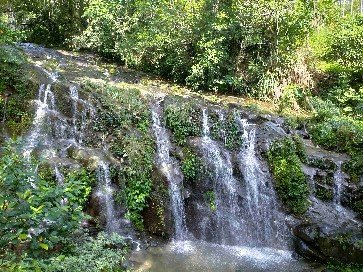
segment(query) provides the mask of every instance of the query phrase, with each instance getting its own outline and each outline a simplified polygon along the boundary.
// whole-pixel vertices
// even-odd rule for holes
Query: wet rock
[[[319,235],[320,235],[318,226],[309,224],[303,224],[294,229],[294,234],[301,239],[306,242],[310,243],[317,239]]]
[[[324,261],[324,256],[320,254],[319,250],[311,246],[310,246],[302,240],[298,239],[295,242],[295,249],[298,254],[309,260],[314,261]]]
[[[158,168],[154,168],[152,173],[153,187],[153,191],[148,202],[148,206],[144,210],[142,214],[143,219],[146,230],[151,234],[167,238],[172,236],[174,231],[172,217],[170,207],[170,203],[168,189],[168,182],[166,177]]]
[[[363,237],[362,233],[351,231],[344,229],[336,228],[335,226],[327,225],[321,225],[313,224],[311,225],[305,225],[299,226],[294,230],[294,234],[299,238],[296,243],[296,249],[299,254],[309,259],[324,261],[327,261],[332,258],[345,262],[349,262],[363,264],[363,246],[361,245],[363,241]]]
[[[332,258],[343,262],[363,264],[363,243],[362,222],[356,218],[356,214],[342,207],[338,207],[326,202],[313,198],[311,207],[306,215],[310,222],[305,222],[297,226],[292,231],[297,238],[295,245],[296,251],[304,257],[315,260],[325,262]]]
[[[269,147],[270,144],[274,141],[282,138],[287,136],[286,132],[277,124],[270,121],[267,121],[260,125],[256,131],[256,144],[259,150],[260,150],[264,153],[268,151]]]
[[[323,149],[315,145],[314,144],[311,140],[305,140],[307,139],[303,140],[303,141],[306,153],[308,158],[309,164],[317,167],[331,170],[335,170],[336,168],[336,164],[339,162],[345,162],[349,160],[350,158],[349,156],[345,154],[337,153],[326,150]]]

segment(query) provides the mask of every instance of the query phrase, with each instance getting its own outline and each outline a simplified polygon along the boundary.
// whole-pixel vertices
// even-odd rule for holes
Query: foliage
[[[298,135],[293,135],[292,138],[293,141],[295,146],[295,152],[296,154],[302,162],[306,162],[307,160],[307,156],[303,141],[302,140]]]
[[[158,74],[186,84],[194,88],[214,91],[251,92],[254,87],[259,88],[271,72],[271,68],[277,66],[287,70],[295,58],[294,52],[303,43],[306,36],[312,29],[313,18],[316,7],[305,1],[261,1],[257,3],[236,0],[223,2],[216,2],[208,0],[182,1],[119,1],[91,0],[85,9],[84,16],[88,23],[87,27],[81,36],[76,39],[76,44],[122,60],[129,66]]]
[[[165,106],[165,122],[167,127],[172,131],[176,141],[178,144],[182,145],[186,142],[186,138],[192,136],[197,136],[201,134],[200,121],[200,115],[201,117],[200,109],[193,107],[193,105],[187,102],[182,103],[170,104]]]
[[[128,215],[137,228],[142,229],[143,227],[143,221],[141,215],[141,213],[147,205],[147,201],[150,195],[152,188],[152,183],[151,176],[153,165],[155,150],[153,139],[150,139],[149,135],[145,135],[142,137],[136,137],[135,135],[130,137],[125,138],[124,149],[126,155],[128,159],[128,163],[124,168],[124,177],[126,184],[126,197],[128,209]]]
[[[19,32],[19,31],[11,29],[6,23],[1,20],[1,13],[0,16],[0,45],[13,43],[19,39],[21,35]]]
[[[240,130],[236,121],[235,114],[234,112],[228,112],[226,116],[220,113],[215,115],[213,112],[210,116],[212,120],[210,128],[212,138],[215,140],[221,141],[227,148],[232,149],[236,148],[240,146],[242,141],[242,136]]]
[[[113,233],[110,235],[102,232],[97,235],[97,238],[86,237],[78,242],[72,250],[72,254],[58,256],[52,260],[52,266],[57,267],[56,271],[65,272],[81,272],[85,271],[87,272],[108,271],[115,272],[124,271],[121,268],[121,263],[125,260],[125,256],[127,249],[123,239],[120,235]]]
[[[24,32],[26,40],[40,44],[44,44],[48,46],[65,46],[69,44],[71,38],[76,34],[80,33],[85,26],[85,22],[81,17],[88,0],[74,0],[70,1],[66,0],[54,1],[49,0],[43,1],[38,0],[32,1],[12,0],[8,0],[8,7],[12,10],[15,17],[14,24],[20,28],[20,26],[26,26]]]
[[[155,145],[154,139],[150,137],[151,115],[146,101],[141,96],[140,90],[133,88],[119,88],[107,85],[93,85],[88,83],[85,87],[88,90],[96,90],[102,107],[98,115],[98,119],[94,127],[95,131],[103,132],[109,139],[110,149],[114,155],[124,161],[124,165],[120,174],[125,185],[125,191],[121,192],[128,207],[128,213],[127,215],[137,228],[143,229],[143,221],[141,213],[147,205],[153,185],[151,179],[151,175],[154,163]],[[121,197],[120,201],[124,200]]]
[[[25,254],[17,259],[7,252],[6,259],[0,260],[0,267],[6,271],[22,272],[29,271],[62,272],[85,271],[94,272],[111,271],[115,272],[124,271],[121,267],[121,263],[125,260],[125,256],[127,252],[127,247],[122,237],[114,233],[110,235],[101,232],[94,238],[84,234],[76,237],[73,241],[72,247],[66,251],[48,258],[33,258]]]
[[[82,206],[90,191],[90,187],[86,179],[74,179],[78,175],[71,174],[72,178],[65,182],[63,186],[57,186],[56,181],[50,182],[40,177],[36,170],[36,165],[25,160],[18,150],[17,145],[10,143],[5,148],[2,156],[0,160],[0,200],[1,206],[0,243],[3,251],[10,250],[22,253],[25,250],[30,256],[36,256],[44,254],[45,252],[65,243],[71,234],[80,227],[80,223],[85,217],[82,212]]]
[[[275,179],[276,181],[275,185],[278,195],[289,210],[296,214],[301,214],[305,212],[309,205],[308,196],[309,192],[308,187],[302,168],[300,159],[296,153],[297,151],[295,144],[291,139],[287,138],[273,143],[270,148],[267,155],[268,161]]]
[[[184,157],[182,161],[182,164],[181,169],[184,176],[184,180],[187,181],[192,182],[196,181],[197,178],[201,171],[201,167],[202,165],[200,160],[196,154],[190,149],[188,148],[183,149]]]
[[[326,43],[325,47],[322,47],[326,50],[321,53],[321,58],[326,61],[332,62],[336,62],[346,68],[354,71],[358,71],[362,72],[363,62],[363,54],[361,49],[363,46],[363,15],[358,15],[349,17],[345,20],[338,24],[333,25],[330,30],[325,32],[326,37],[325,35],[324,39]]]
[[[31,121],[27,106],[29,106],[23,101],[32,97],[33,86],[26,82],[27,75],[26,72],[19,74],[19,71],[23,68],[26,61],[22,52],[16,48],[6,45],[0,45],[0,118],[11,130],[15,134],[29,125]]]
[[[333,260],[334,261],[329,262],[328,265],[328,269],[332,271],[333,272],[358,272],[362,271],[363,267],[362,265],[356,264],[345,264],[339,263]]]
[[[214,212],[215,212],[217,207],[216,206],[215,194],[214,191],[207,191],[205,194],[205,196],[209,204],[210,209]]]

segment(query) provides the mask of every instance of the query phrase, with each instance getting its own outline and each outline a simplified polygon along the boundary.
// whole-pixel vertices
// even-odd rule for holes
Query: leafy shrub
[[[121,267],[122,262],[125,260],[125,255],[127,251],[127,248],[122,237],[116,233],[112,233],[111,235],[102,232],[97,235],[97,238],[86,237],[78,242],[72,250],[71,254],[61,255],[53,259],[51,265],[55,267],[54,271],[65,272],[101,272],[106,271],[115,272],[124,271]]]
[[[151,114],[146,100],[142,97],[139,89],[133,88],[119,88],[107,85],[97,85],[88,83],[85,87],[91,91],[96,90],[102,107],[98,115],[98,119],[94,129],[100,131],[110,136],[110,149],[114,155],[125,161],[120,174],[125,186],[119,193],[119,201],[125,201],[128,208],[127,216],[137,228],[143,229],[143,221],[141,213],[147,205],[153,185],[151,177],[154,163],[155,145],[154,137],[150,137],[151,121]]]
[[[0,207],[1,211],[0,215],[0,243],[3,250],[25,251],[34,256],[41,254],[62,244],[68,239],[67,237],[80,227],[80,223],[85,217],[82,211],[82,206],[91,190],[87,180],[83,179],[79,180],[75,178],[70,179],[62,186],[57,186],[56,181],[50,182],[41,178],[36,171],[36,165],[25,160],[21,154],[17,151],[17,146],[13,144],[9,144],[4,149],[0,162]]]
[[[71,246],[68,250],[54,256],[47,258],[34,258],[26,254],[19,257],[7,253],[4,259],[0,259],[0,268],[6,271],[22,272],[31,271],[58,272],[79,272],[83,271],[90,272],[99,272],[108,271],[117,272],[124,271],[121,266],[122,262],[125,260],[125,256],[128,250],[126,245],[122,237],[114,233],[110,235],[100,232],[95,238],[82,234],[75,237]]]
[[[138,229],[143,229],[143,222],[141,213],[147,205],[147,200],[149,199],[153,184],[152,182],[151,175],[153,169],[154,161],[155,148],[153,139],[150,139],[149,135],[145,135],[142,137],[138,137],[134,135],[124,139],[124,151],[127,158],[127,163],[123,169],[123,173],[126,186],[126,198],[128,209],[128,216]]]
[[[184,180],[187,181],[191,182],[195,181],[198,176],[199,173],[200,175],[201,167],[201,162],[197,155],[190,149],[186,148],[182,151],[184,151],[184,157],[182,161],[182,164],[181,169],[184,176]]]
[[[323,55],[324,60],[333,61],[337,60],[340,64],[350,69],[355,69],[362,70],[363,64],[363,54],[361,49],[363,46],[363,15],[357,15],[353,16],[334,26],[335,28],[328,32],[327,33],[327,43],[326,50]]]
[[[0,14],[0,45],[7,44],[9,44],[16,41],[21,37],[21,33],[19,31],[11,29],[6,23],[1,20],[1,12]]]
[[[165,116],[166,126],[172,131],[174,136],[177,143],[182,145],[186,142],[186,138],[192,136],[197,136],[201,134],[200,121],[200,110],[195,108],[191,105],[187,103],[180,104],[171,104],[166,106],[165,111]]]
[[[216,140],[221,141],[227,148],[231,150],[240,146],[242,142],[242,134],[238,125],[235,119],[235,116],[233,112],[229,112],[222,121],[219,114],[216,121],[214,117],[211,113],[212,123],[210,127],[211,133],[212,138]]]
[[[27,103],[23,102],[33,96],[34,87],[26,83],[26,70],[23,74],[18,72],[23,69],[23,66],[26,62],[25,58],[22,52],[13,46],[4,45],[0,45],[0,111],[1,121],[5,121],[6,125],[14,131],[20,130],[26,128],[31,122]]]
[[[273,175],[276,181],[275,186],[278,194],[282,201],[290,211],[296,214],[301,214],[305,212],[309,205],[308,197],[309,193],[308,186],[302,169],[301,162],[296,152],[296,147],[294,143],[291,139],[286,138],[282,140],[273,142],[269,150],[267,156]]]
[[[310,99],[310,103],[314,112],[314,117],[317,122],[329,119],[338,115],[340,115],[340,110],[334,103],[329,100],[321,100],[323,99],[316,97],[314,97]]]

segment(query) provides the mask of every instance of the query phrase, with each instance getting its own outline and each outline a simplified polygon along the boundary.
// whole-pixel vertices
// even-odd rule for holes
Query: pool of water
[[[131,259],[134,265],[135,271],[166,272],[180,272],[184,271],[193,272],[218,272],[222,271],[229,272],[256,272],[265,271],[301,272],[322,271],[322,268],[318,268],[302,260],[293,259],[291,251],[280,250],[269,248],[258,248],[227,246],[217,245],[204,242],[179,241],[170,243],[160,247],[155,247],[144,250],[133,252]]]

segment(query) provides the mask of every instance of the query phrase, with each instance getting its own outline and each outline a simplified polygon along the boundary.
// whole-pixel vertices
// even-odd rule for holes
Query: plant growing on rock
[[[165,116],[166,126],[172,131],[174,136],[177,143],[181,145],[185,144],[187,137],[193,136],[197,136],[201,134],[201,130],[199,118],[200,118],[200,110],[187,103],[180,104],[171,104],[166,106],[165,111]]]
[[[202,168],[201,162],[197,155],[189,148],[185,148],[184,151],[184,157],[182,161],[182,164],[181,169],[184,176],[184,180],[187,181],[192,182],[197,180],[198,175],[201,171],[201,166]]]
[[[67,242],[73,232],[80,228],[80,222],[86,218],[82,211],[82,206],[91,190],[87,181],[83,179],[78,179],[77,175],[65,182],[63,186],[58,186],[54,180],[52,182],[39,176],[36,170],[36,165],[24,159],[17,149],[17,145],[10,143],[5,148],[0,161],[0,244],[2,248],[1,253],[5,251],[26,252],[32,256],[43,255],[49,250],[55,250]]]
[[[308,186],[301,166],[301,162],[298,156],[296,147],[293,141],[287,137],[285,139],[273,142],[267,154],[268,161],[276,182],[275,185],[279,197],[289,210],[295,214],[303,214],[307,209],[309,205],[308,197],[309,193]]]

